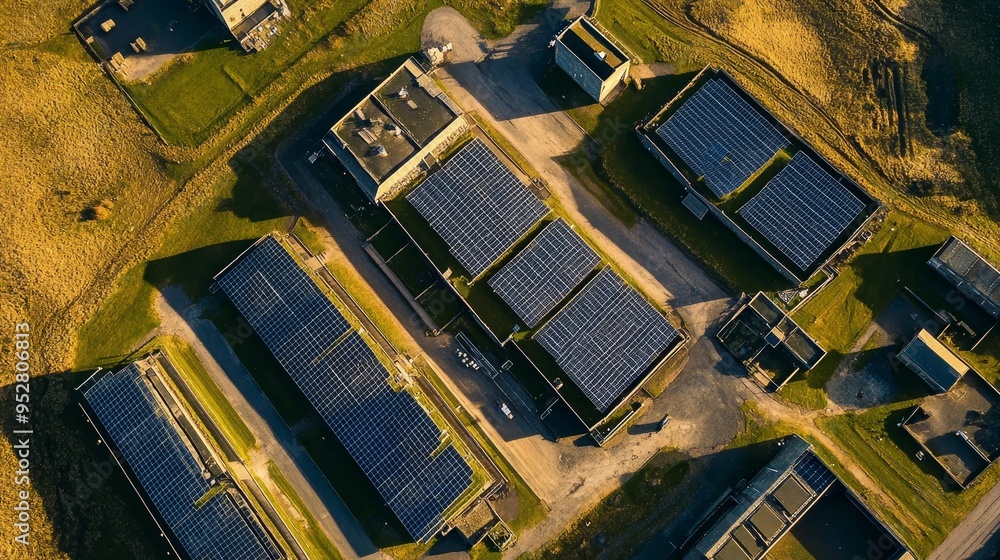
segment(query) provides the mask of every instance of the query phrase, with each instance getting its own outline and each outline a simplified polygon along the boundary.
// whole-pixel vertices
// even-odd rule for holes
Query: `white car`
[[[514,419],[514,416],[511,410],[507,404],[499,400],[497,404],[502,413],[510,419]]]

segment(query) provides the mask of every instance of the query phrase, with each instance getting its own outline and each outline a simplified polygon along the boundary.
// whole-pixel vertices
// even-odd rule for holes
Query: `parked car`
[[[506,403],[502,401],[497,401],[497,405],[501,412],[507,417],[512,420],[514,417],[512,411]]]

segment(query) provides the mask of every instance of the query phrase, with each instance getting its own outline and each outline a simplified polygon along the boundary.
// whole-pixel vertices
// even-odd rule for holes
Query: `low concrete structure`
[[[950,237],[927,263],[963,294],[996,319],[1000,319],[1000,271],[965,243],[956,237]]]
[[[856,506],[859,519],[877,535],[877,545],[882,559],[893,560],[913,559],[912,554],[893,531],[878,519],[857,496],[846,487],[812,450],[811,444],[795,434],[786,439],[775,457],[738,493],[731,496],[736,503],[718,519],[684,556],[684,560],[758,560],[766,557],[779,541],[793,529],[822,498],[836,492],[844,492],[848,500]],[[858,535],[828,535],[833,539],[858,537]]]
[[[438,157],[461,135],[469,130],[469,125],[461,110],[437,85],[416,61],[410,58],[335,124],[323,139],[324,146],[342,163],[364,192],[375,202],[390,198],[428,169]]]
[[[935,392],[944,393],[952,389],[959,380],[970,370],[969,366],[959,358],[925,329],[921,329],[917,335],[897,354],[898,361],[915,373],[931,387]]]
[[[957,382],[952,390],[926,398],[904,420],[903,427],[925,452],[941,465],[950,477],[963,489],[971,485],[990,465],[1000,454],[1000,393],[974,370],[970,371]]]
[[[718,337],[725,347],[749,367],[777,352],[779,356],[794,365],[795,370],[782,378],[770,377],[769,387],[777,391],[801,370],[809,370],[816,366],[826,354],[826,350],[765,295],[759,292],[740,308],[728,322],[719,330]]]
[[[596,101],[603,102],[614,89],[627,78],[631,63],[629,56],[592,22],[585,17],[581,16],[558,35],[555,41],[555,62],[562,69]]]
[[[219,19],[224,23],[246,52],[263,50],[279,32],[278,25],[280,21],[290,18],[292,14],[284,0],[205,0],[206,4]]]

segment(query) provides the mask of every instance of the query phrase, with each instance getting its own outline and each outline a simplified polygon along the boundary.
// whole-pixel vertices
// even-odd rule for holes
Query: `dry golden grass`
[[[693,13],[696,18],[730,40],[746,48],[773,66],[781,68],[783,74],[800,88],[824,103],[828,103],[838,89],[835,81],[837,77],[831,55],[819,36],[818,30],[811,26],[804,16],[794,9],[802,3],[791,0],[761,0],[754,2],[744,2],[737,0],[703,0],[693,4]]]
[[[0,216],[17,216],[0,227],[0,267],[5,296],[19,304],[14,316],[41,318],[68,305],[98,275],[121,246],[130,229],[144,222],[153,208],[174,190],[156,159],[158,140],[136,118],[130,107],[82,50],[74,37],[61,36],[42,45],[0,51],[0,103],[5,109],[3,132],[0,136],[0,164],[8,189],[0,202]],[[116,209],[107,220],[86,221],[85,212],[103,199],[111,200]],[[49,346],[53,365],[67,363],[65,340],[58,346]]]
[[[978,248],[991,255],[1000,255],[1000,227],[992,217],[1000,196],[986,188],[968,135],[961,130],[940,138],[929,132],[923,113],[927,100],[920,71],[929,46],[918,38],[903,33],[871,4],[860,0],[829,2],[822,0],[759,0],[747,3],[730,0],[653,0],[661,9],[700,32],[699,25],[774,69],[795,91],[736,52],[700,38],[681,33],[680,40],[669,41],[679,60],[704,59],[730,70],[745,87],[835,163],[848,171],[882,200],[900,205],[912,214],[952,230],[975,241]],[[899,65],[904,89],[907,153],[900,154],[898,131],[887,103],[876,96],[874,88],[864,72],[876,60]],[[934,30],[941,17],[941,0],[897,0],[889,7],[908,21]],[[914,184],[933,184],[932,192],[916,192]],[[861,152],[847,145],[852,141]],[[827,117],[836,124],[835,133]],[[880,174],[870,173],[873,165]]]

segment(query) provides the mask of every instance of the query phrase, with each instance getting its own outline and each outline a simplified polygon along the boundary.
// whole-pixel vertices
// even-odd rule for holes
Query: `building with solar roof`
[[[846,487],[812,450],[811,444],[795,434],[785,439],[774,458],[741,490],[731,495],[711,516],[718,518],[700,537],[684,556],[684,560],[756,560],[782,557],[775,555],[783,539],[798,539],[800,547],[810,550],[839,550],[843,558],[870,557],[866,554],[870,547],[877,546],[878,557],[887,560],[913,560],[914,556],[894,532],[877,518],[859,497]]]
[[[79,388],[86,402],[85,411],[149,511],[179,557],[201,560],[278,560],[286,557],[239,489],[230,481],[222,466],[225,462],[216,458],[191,421],[184,421],[178,400],[159,376],[156,364],[152,359],[128,365],[116,372],[98,372],[86,380]]]
[[[458,147],[423,180],[383,203],[413,243],[494,343],[505,348],[522,370],[541,375],[552,392],[552,403],[561,399],[588,430],[593,430],[633,395],[685,343],[687,336],[669,322],[662,312],[613,269],[565,219],[554,217],[527,177],[497,145],[477,129],[472,139]]]
[[[271,235],[261,238],[215,277],[215,287],[228,297],[377,490],[413,540],[423,543],[449,527],[448,521],[481,494],[488,482],[473,475],[483,471],[467,448],[459,449],[457,439],[436,423],[428,409],[397,379],[397,366],[333,295],[323,289],[278,237]]]
[[[555,40],[555,63],[575,80],[574,81],[599,103],[603,102],[617,87],[627,79],[631,61],[623,48],[619,47],[611,36],[599,29],[597,24],[586,17],[581,16],[558,34]]]
[[[1000,319],[1000,271],[965,243],[956,237],[950,237],[927,263],[964,295],[996,319]]]
[[[685,190],[684,205],[701,220],[711,213],[789,281],[800,285],[854,240],[881,205],[774,117],[724,71],[707,66],[680,93],[647,122],[636,128],[641,141]]]
[[[323,138],[323,144],[344,166],[366,195],[376,201],[389,197],[428,169],[439,155],[459,136],[470,128],[458,105],[440,89],[415,59],[410,58],[337,122]]]

